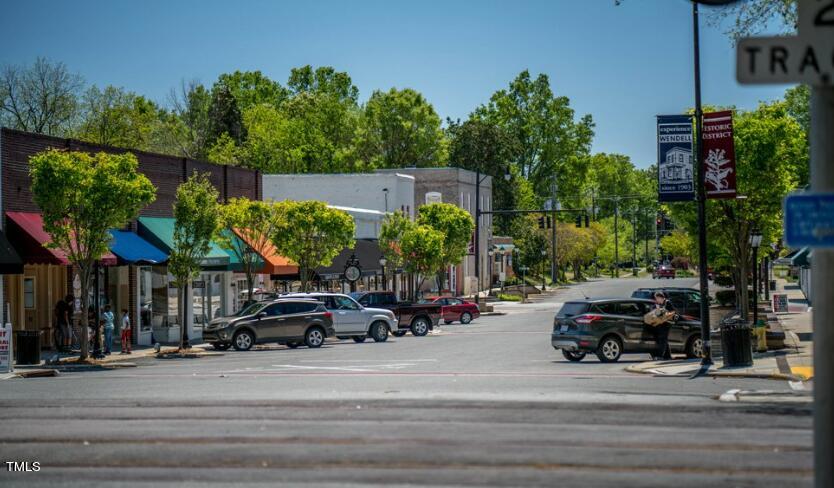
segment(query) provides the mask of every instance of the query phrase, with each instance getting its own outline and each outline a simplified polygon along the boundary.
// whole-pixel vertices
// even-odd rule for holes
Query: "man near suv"
[[[664,360],[671,359],[671,352],[669,347],[668,338],[671,326],[671,322],[677,315],[675,308],[667,298],[663,292],[658,291],[654,294],[655,304],[654,310],[659,312],[670,318],[661,324],[654,327],[656,339],[657,349],[654,355],[654,359],[660,359]]]

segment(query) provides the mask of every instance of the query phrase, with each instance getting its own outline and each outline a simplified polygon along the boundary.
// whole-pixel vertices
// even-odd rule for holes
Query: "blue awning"
[[[110,247],[111,251],[122,261],[129,264],[158,264],[167,261],[168,257],[165,253],[154,246],[144,239],[133,232],[114,230],[109,230],[113,238]]]

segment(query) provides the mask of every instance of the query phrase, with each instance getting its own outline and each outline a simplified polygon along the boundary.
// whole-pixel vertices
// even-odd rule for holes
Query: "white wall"
[[[398,210],[402,208],[407,209],[410,217],[414,217],[414,176],[391,173],[328,174],[294,174],[288,175],[276,174],[263,176],[263,198],[275,200],[319,200],[335,206],[374,210],[381,212]]]

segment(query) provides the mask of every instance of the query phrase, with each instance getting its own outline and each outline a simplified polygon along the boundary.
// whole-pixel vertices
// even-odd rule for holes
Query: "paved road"
[[[811,416],[805,407],[724,404],[714,398],[732,388],[789,390],[786,383],[762,380],[660,378],[623,372],[624,362],[646,360],[646,355],[625,356],[619,364],[604,364],[592,359],[569,364],[548,344],[552,316],[562,301],[580,296],[621,296],[652,280],[602,280],[558,292],[557,296],[542,303],[506,306],[509,315],[484,317],[467,326],[444,326],[441,333],[422,338],[391,338],[386,344],[333,342],[318,350],[265,347],[246,353],[229,352],[221,357],[148,361],[133,369],[69,373],[60,377],[0,382],[0,456],[3,460],[40,461],[43,467],[39,473],[16,474],[0,473],[0,484],[57,486],[73,479],[81,483],[123,480],[129,484],[161,480],[195,483],[279,483],[302,486],[350,485],[585,486],[794,486],[811,485]],[[681,285],[693,285],[695,280],[679,280]]]

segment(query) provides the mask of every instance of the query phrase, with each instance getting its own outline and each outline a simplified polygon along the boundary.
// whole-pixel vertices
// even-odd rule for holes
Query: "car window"
[[[334,296],[333,299],[335,303],[335,309],[340,310],[358,310],[359,308],[355,301],[345,296]]]
[[[292,311],[287,313],[308,313],[316,310],[319,304],[315,302],[297,302],[292,304]]]
[[[460,305],[462,304],[462,300],[458,299],[448,299],[448,304],[451,305]]]
[[[286,313],[286,304],[281,303],[278,303],[267,306],[263,311],[268,316],[274,316],[281,315]]]
[[[600,303],[593,305],[592,310],[598,313],[617,315],[617,303]]]
[[[588,309],[588,304],[581,302],[566,302],[560,309],[557,313],[557,318],[569,317],[585,313]]]
[[[368,305],[374,303],[375,299],[375,296],[370,294],[365,294],[359,297],[360,298],[353,297],[356,301],[363,305],[367,306]]]
[[[239,316],[244,316],[253,315],[257,313],[265,307],[268,303],[257,302],[259,303],[253,303],[242,309],[235,315]]]
[[[700,294],[696,292],[692,292],[688,293],[688,299],[690,303],[699,303],[700,301]]]
[[[618,309],[620,315],[623,315],[635,317],[642,317],[644,314],[643,309],[639,303],[631,302],[623,302],[619,304]]]
[[[648,290],[637,290],[632,293],[632,297],[635,298],[644,298],[649,299],[653,297],[653,295],[652,291]]]

